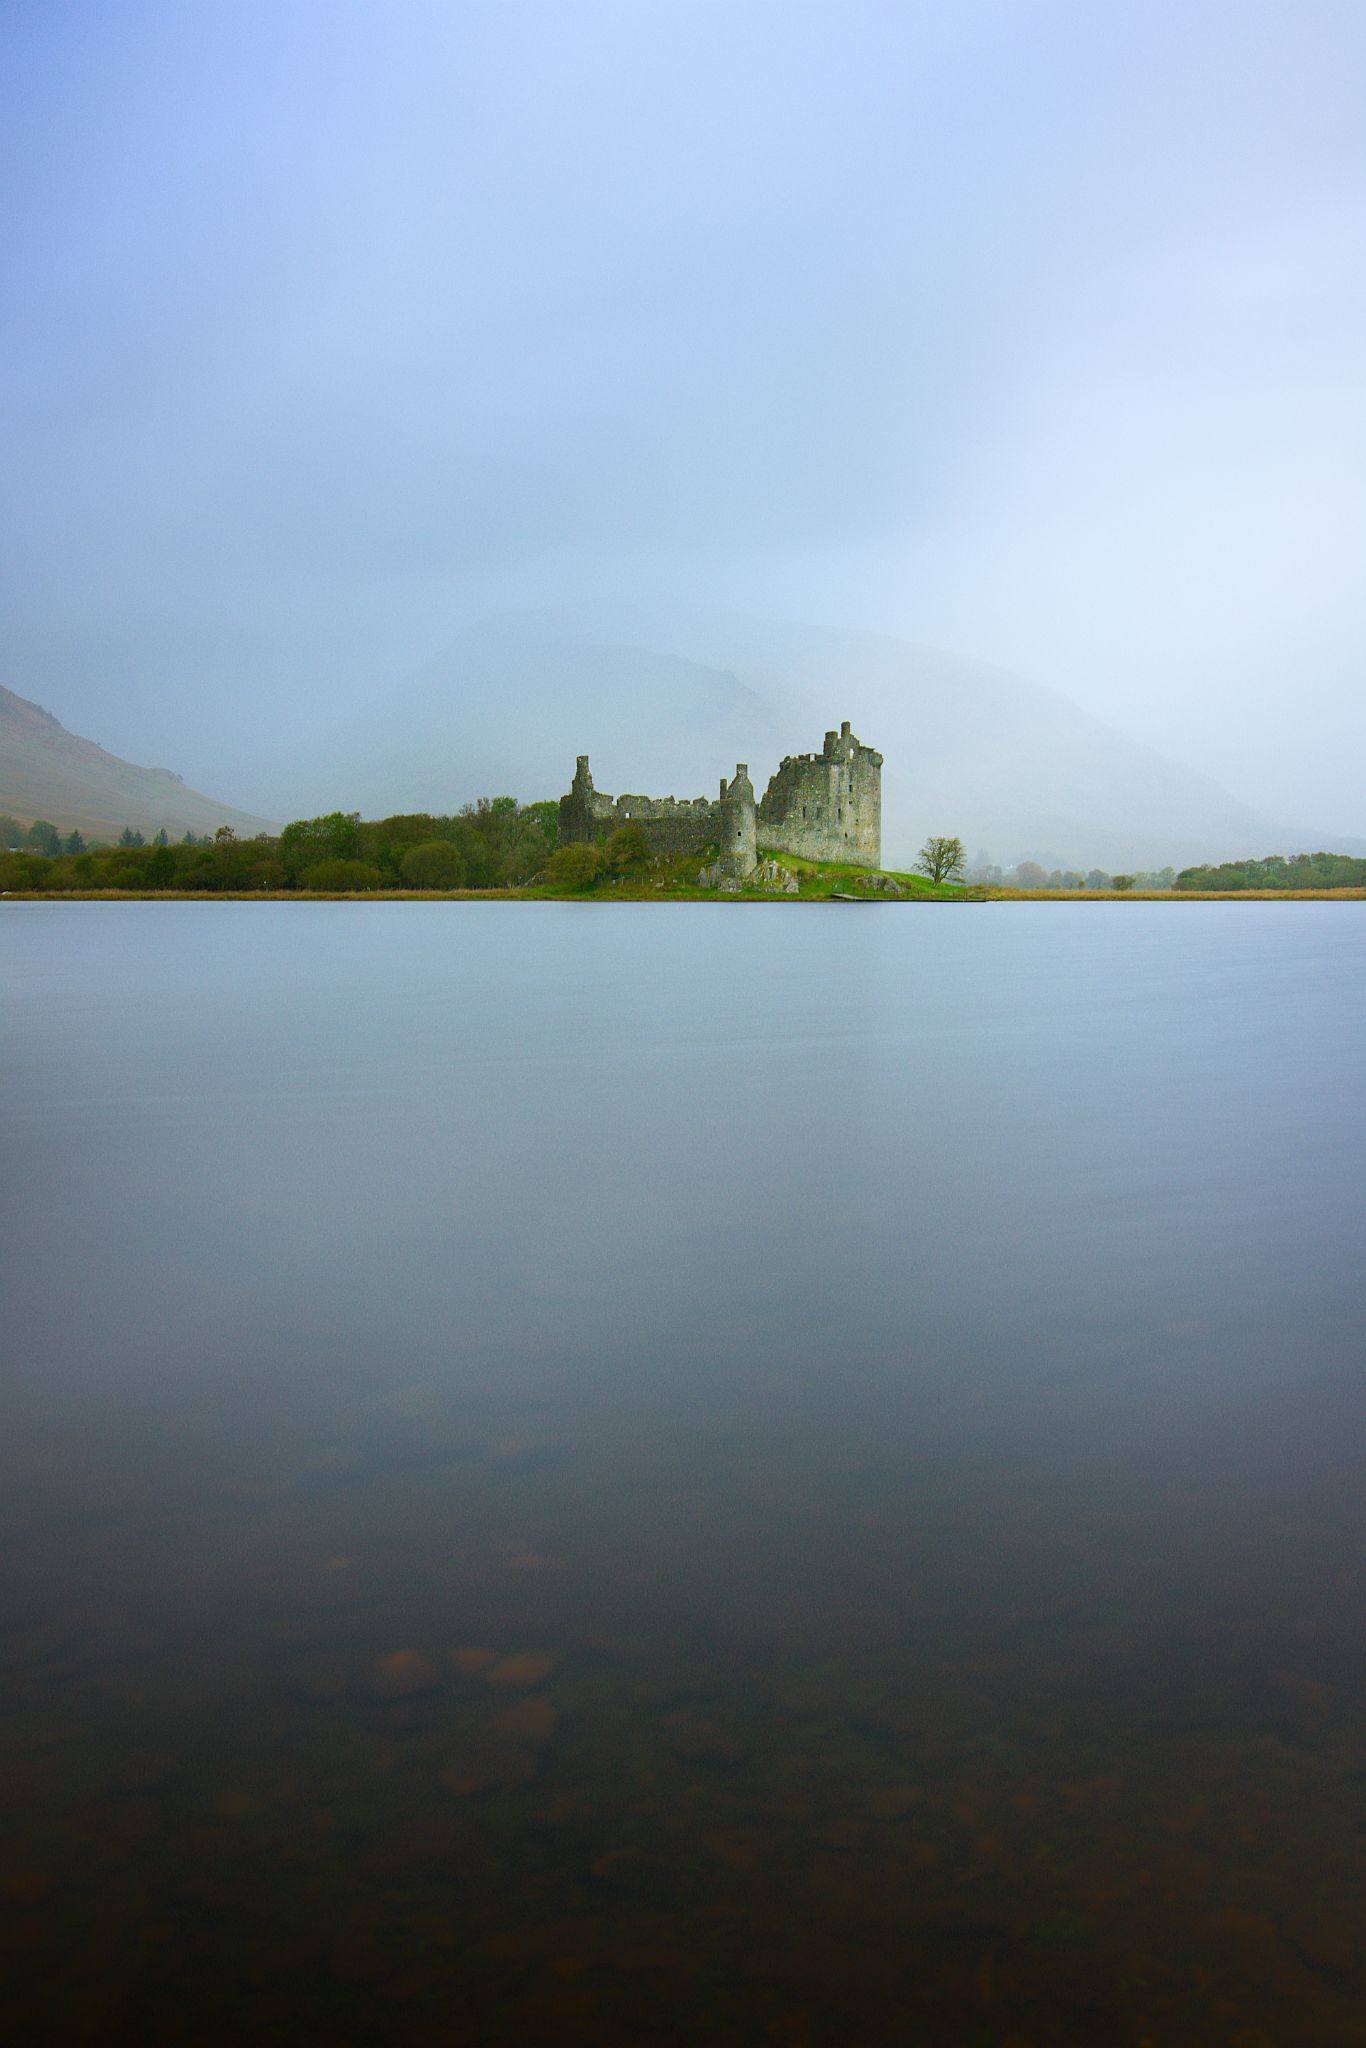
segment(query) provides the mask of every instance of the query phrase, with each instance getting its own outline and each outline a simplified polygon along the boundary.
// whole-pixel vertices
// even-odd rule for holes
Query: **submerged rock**
[[[558,1712],[548,1700],[538,1697],[529,1697],[519,1701],[499,1714],[493,1725],[496,1733],[537,1747],[552,1739],[558,1724]]]
[[[478,1676],[497,1661],[498,1653],[493,1648],[477,1647],[460,1647],[451,1652],[451,1663],[457,1672],[465,1676]]]
[[[529,1689],[541,1683],[555,1667],[555,1659],[552,1654],[524,1652],[503,1657],[482,1673],[486,1681],[490,1686],[522,1689]]]
[[[372,1676],[373,1689],[381,1698],[389,1700],[407,1698],[434,1690],[438,1683],[436,1668],[427,1657],[412,1649],[400,1649],[377,1659]]]

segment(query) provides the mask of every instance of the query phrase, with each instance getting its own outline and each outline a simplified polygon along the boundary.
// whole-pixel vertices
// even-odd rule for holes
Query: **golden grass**
[[[978,895],[983,900],[1061,902],[1132,901],[1161,902],[1217,901],[1227,903],[1242,901],[1277,901],[1366,899],[1366,888],[1214,891],[1169,890],[1165,891],[1034,890],[1022,891],[999,888],[983,888]]]

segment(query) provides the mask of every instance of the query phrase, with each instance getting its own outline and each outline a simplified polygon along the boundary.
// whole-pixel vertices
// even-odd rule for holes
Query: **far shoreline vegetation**
[[[624,825],[598,845],[555,846],[559,805],[499,797],[481,799],[451,816],[412,812],[370,822],[343,811],[292,823],[279,834],[242,839],[225,826],[211,838],[188,833],[179,841],[126,828],[115,843],[90,842],[43,819],[28,824],[0,815],[0,895],[30,898],[145,898],[450,900],[783,901],[848,899],[890,901],[1277,899],[1366,896],[1366,860],[1327,851],[1128,874],[1046,869],[1031,860],[1004,871],[982,857],[969,864],[958,839],[929,838],[914,871],[821,864],[782,853],[769,858],[783,880],[720,892],[697,881],[707,855],[655,856],[640,826]]]

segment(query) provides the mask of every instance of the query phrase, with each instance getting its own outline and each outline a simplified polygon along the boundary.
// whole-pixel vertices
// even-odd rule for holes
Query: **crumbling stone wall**
[[[632,795],[614,797],[595,791],[586,754],[577,758],[576,772],[570,791],[560,799],[557,844],[604,843],[618,827],[628,823],[640,824],[653,851],[664,858],[701,851],[718,840],[719,805],[701,797],[683,800]]]
[[[594,789],[587,755],[578,757],[573,784],[559,804],[558,844],[603,842],[622,824],[640,824],[654,853],[668,857],[693,853],[717,844],[726,873],[744,876],[753,870],[758,849],[787,852],[810,859],[879,868],[881,819],[880,776],[882,756],[856,739],[847,720],[838,732],[827,732],[822,753],[784,758],[757,809],[746,765],[740,763],[731,785],[722,778],[719,800],[609,796]]]
[[[881,865],[881,811],[880,774],[883,757],[853,736],[848,720],[838,732],[827,732],[822,753],[785,758],[770,781],[757,813],[758,845],[819,861],[842,862],[875,868]]]

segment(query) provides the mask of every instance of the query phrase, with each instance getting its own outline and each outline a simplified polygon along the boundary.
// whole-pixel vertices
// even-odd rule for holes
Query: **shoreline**
[[[711,891],[623,892],[618,890],[562,892],[524,888],[480,890],[381,890],[350,892],[276,891],[207,891],[41,890],[0,892],[0,902],[52,903],[73,902],[237,903],[410,902],[540,902],[586,904],[707,903],[719,904],[826,905],[848,899],[826,895],[755,891],[749,894]],[[899,897],[872,895],[857,900],[861,907],[935,904],[1042,903],[1120,903],[1366,901],[1366,888],[1302,890],[1164,891],[1009,890],[968,887],[960,892],[932,895],[921,891]]]

